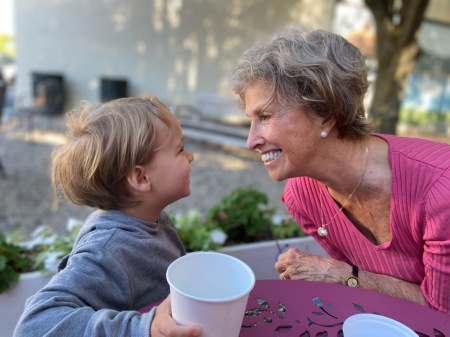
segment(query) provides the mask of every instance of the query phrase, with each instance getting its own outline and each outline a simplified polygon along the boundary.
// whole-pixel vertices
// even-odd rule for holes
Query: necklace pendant
[[[326,230],[324,223],[323,225],[322,223],[322,226],[318,228],[317,232],[320,237],[326,237],[328,234],[327,228]]]

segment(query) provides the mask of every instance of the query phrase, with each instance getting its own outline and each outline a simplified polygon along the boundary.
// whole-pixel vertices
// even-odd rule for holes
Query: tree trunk
[[[378,68],[373,98],[369,113],[375,124],[376,131],[382,133],[395,134],[399,115],[400,106],[408,74],[412,71],[419,51],[417,36],[422,19],[429,0],[404,0],[399,3],[394,0],[365,0],[366,4],[373,13],[377,27],[377,46]]]

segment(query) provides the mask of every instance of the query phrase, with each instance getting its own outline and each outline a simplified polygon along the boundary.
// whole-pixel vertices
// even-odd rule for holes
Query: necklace
[[[343,209],[352,197],[361,184],[365,175],[367,167],[368,158],[368,154],[369,152],[368,147],[365,146],[365,154],[366,158],[365,163],[364,170],[362,174],[361,178],[359,182],[353,191],[349,195],[347,199],[342,205],[340,208],[334,215],[327,223],[324,223],[323,218],[322,194],[322,189],[320,192],[320,208],[321,226],[318,228],[317,232],[320,237],[325,237],[328,235],[328,231],[326,227],[332,222],[335,218]]]

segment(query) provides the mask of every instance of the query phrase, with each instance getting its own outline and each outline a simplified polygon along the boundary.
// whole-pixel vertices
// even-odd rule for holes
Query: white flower
[[[22,243],[20,245],[29,250],[33,249],[35,247],[40,246],[44,246],[42,245],[48,246],[53,244],[57,238],[57,234],[51,234],[50,232],[42,230],[37,231],[33,232],[32,237],[34,237],[30,240]]]
[[[263,212],[269,210],[270,206],[269,208],[269,205],[263,203],[259,203],[257,207],[259,208],[257,209]]]
[[[177,212],[175,213],[174,214],[174,221],[177,222],[183,217],[183,214],[181,212]]]
[[[210,237],[213,242],[213,243],[220,244],[220,245],[224,244],[227,238],[227,237],[226,233],[219,229],[216,229],[212,231],[211,230]]]
[[[186,214],[187,217],[191,219],[195,219],[199,217],[200,216],[200,212],[199,211],[195,209],[190,209],[192,210],[188,210],[188,212]]]
[[[40,225],[42,226],[38,226],[32,233],[32,237],[40,237],[48,235],[48,234],[50,231],[49,227],[44,225]]]
[[[67,230],[71,233],[78,229],[78,228],[82,226],[83,222],[84,221],[74,218],[69,218],[66,225]]]
[[[272,223],[275,225],[281,225],[283,221],[286,217],[284,215],[280,214],[276,214],[272,216]]]
[[[56,273],[61,257],[62,252],[57,252],[52,252],[48,253],[44,262],[44,266],[46,270]]]

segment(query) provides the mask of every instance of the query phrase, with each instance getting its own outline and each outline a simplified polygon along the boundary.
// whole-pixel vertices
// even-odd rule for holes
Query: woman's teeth
[[[267,162],[275,160],[280,154],[281,156],[282,151],[280,150],[276,150],[278,151],[273,151],[262,154],[261,158],[263,162]]]

